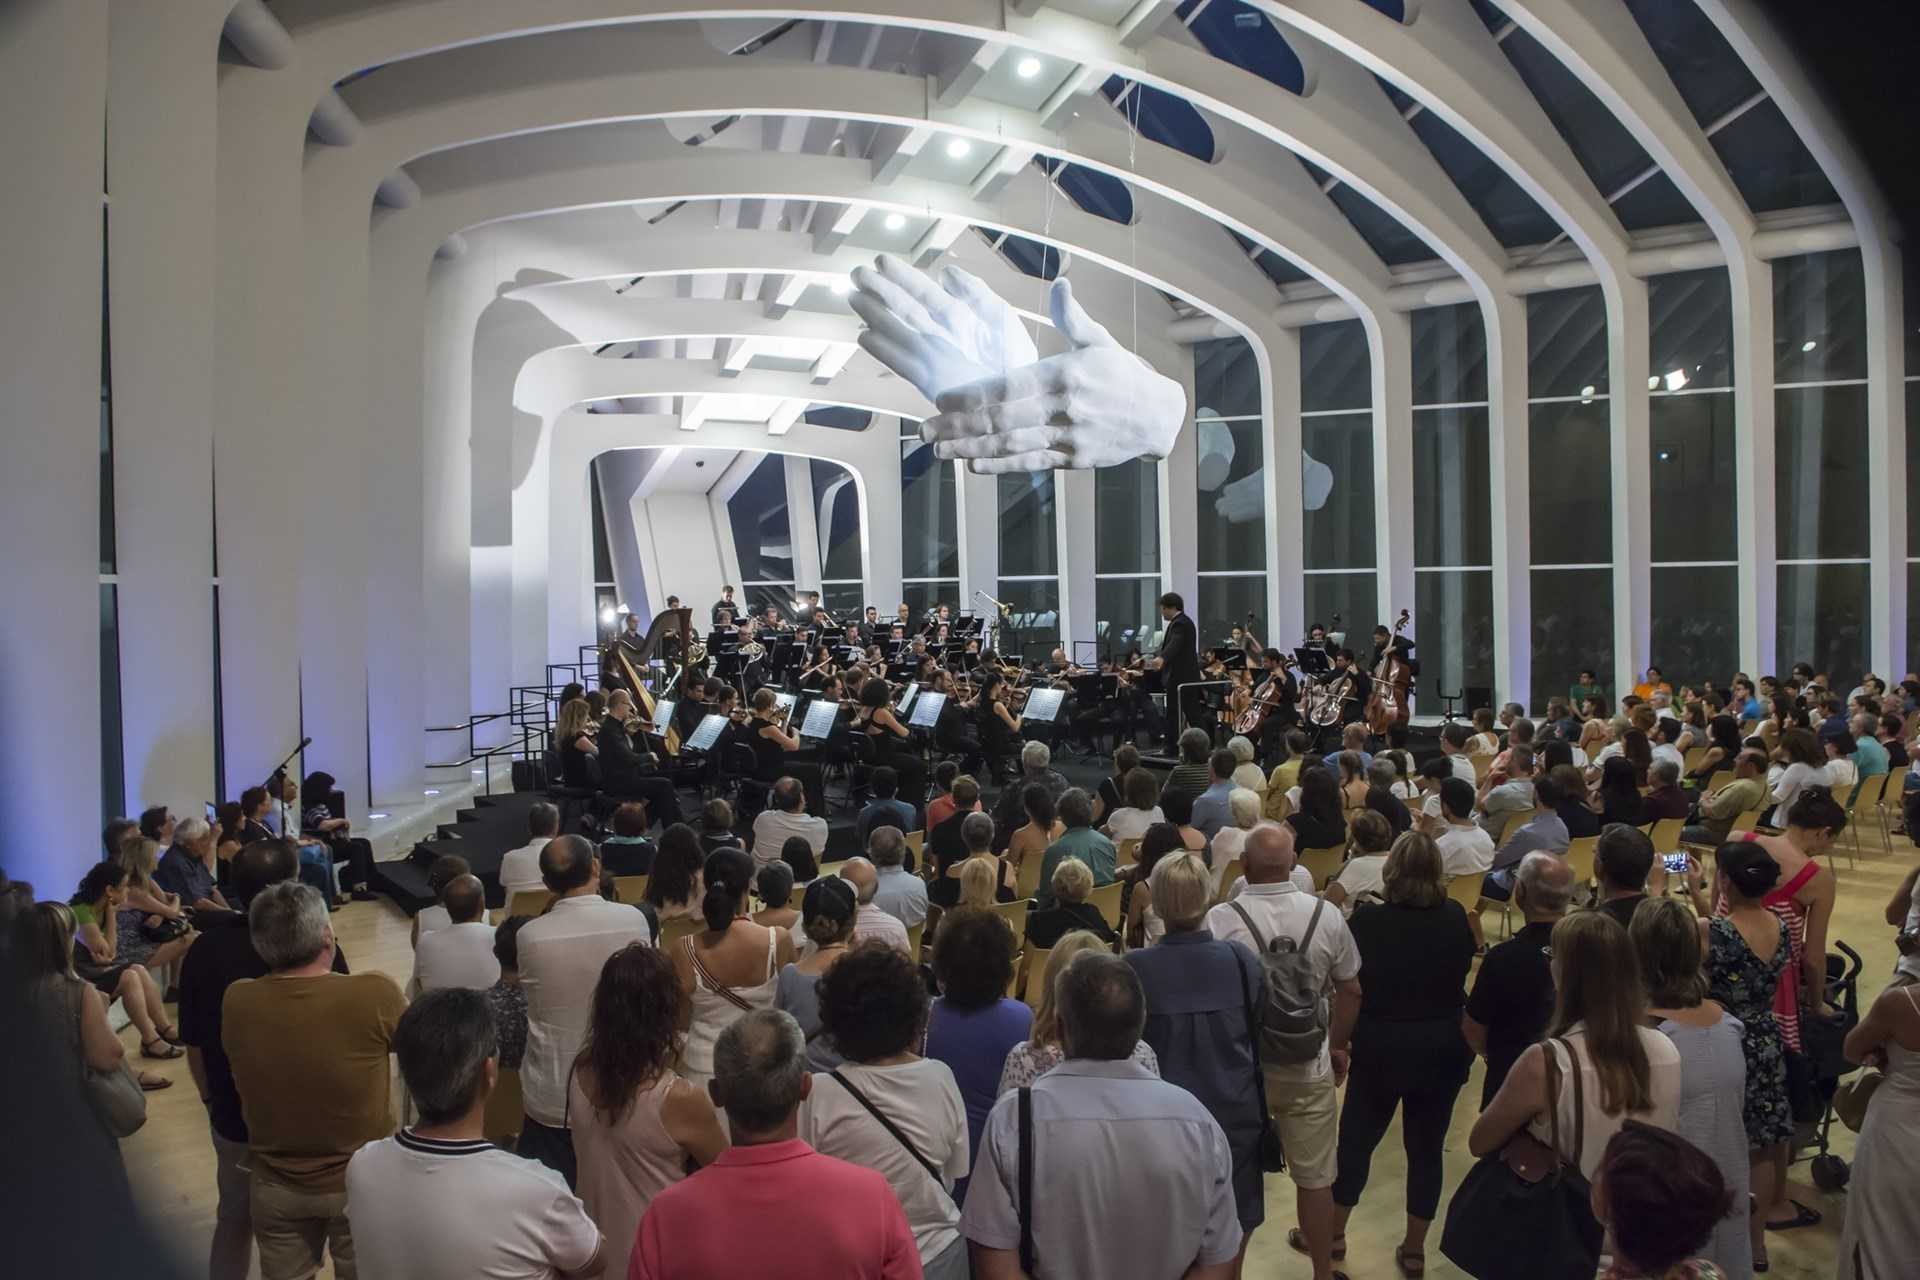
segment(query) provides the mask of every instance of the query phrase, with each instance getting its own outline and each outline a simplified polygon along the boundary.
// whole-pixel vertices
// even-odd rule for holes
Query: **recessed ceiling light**
[[[1677,369],[1665,375],[1665,384],[1668,391],[1676,392],[1682,389],[1687,385],[1689,380],[1685,371]]]
[[[884,224],[886,231],[897,231],[903,228],[907,222],[903,214],[891,213],[885,217]]]
[[[379,820],[388,818],[390,815],[386,812],[380,810],[375,812],[371,812],[367,815],[370,820]]]
[[[1580,395],[1583,397],[1591,397],[1595,395],[1596,389],[1595,385],[1590,384],[1581,388]]]
[[[1804,353],[1814,351],[1818,344],[1816,340],[1808,340],[1803,344],[1801,349]]]
[[[844,277],[837,277],[831,282],[830,287],[832,293],[837,296],[847,296],[850,292],[851,286],[849,280]]]
[[[440,795],[441,791],[438,789],[424,789],[423,794],[428,797],[435,797]]]
[[[963,159],[971,152],[972,146],[971,142],[964,138],[955,138],[948,141],[946,145],[946,152],[949,157],[955,159]]]
[[[1037,57],[1027,56],[1020,59],[1016,67],[1016,74],[1023,79],[1030,79],[1038,75],[1042,68],[1042,63]]]

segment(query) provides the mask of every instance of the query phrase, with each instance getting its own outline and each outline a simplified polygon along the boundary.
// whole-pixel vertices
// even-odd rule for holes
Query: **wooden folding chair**
[[[1302,850],[1297,861],[1309,870],[1312,876],[1316,892],[1323,892],[1334,876],[1338,874],[1345,862],[1346,849],[1344,845]]]
[[[643,899],[649,877],[645,875],[633,875],[615,877],[616,897],[621,903],[629,905],[639,905]]]
[[[1110,927],[1118,931],[1121,923],[1121,903],[1123,884],[1117,881],[1096,888],[1088,895],[1088,902],[1097,908]]]

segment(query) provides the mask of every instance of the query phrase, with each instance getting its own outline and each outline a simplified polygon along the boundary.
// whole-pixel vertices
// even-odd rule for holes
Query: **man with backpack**
[[[1335,1216],[1332,1188],[1337,1170],[1337,1089],[1347,1073],[1349,1040],[1361,1005],[1360,956],[1341,911],[1290,882],[1296,856],[1292,832],[1285,825],[1263,822],[1248,834],[1241,854],[1247,886],[1233,901],[1211,908],[1205,926],[1216,939],[1240,943],[1260,957],[1263,971],[1260,1051],[1268,1101],[1295,1186],[1300,1226],[1288,1232],[1288,1245],[1312,1258],[1315,1280],[1333,1280]]]

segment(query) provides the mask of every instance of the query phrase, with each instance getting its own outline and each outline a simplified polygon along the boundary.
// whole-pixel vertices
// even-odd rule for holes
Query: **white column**
[[[956,470],[956,509],[959,539],[961,608],[986,609],[973,597],[976,590],[998,598],[999,555],[999,506],[996,476],[971,474],[963,462],[935,464],[953,466]],[[888,614],[888,605],[899,603],[895,601],[880,601],[882,616]]]
[[[1528,397],[1528,332],[1525,300],[1508,294],[1496,294],[1482,304],[1488,362],[1491,573],[1494,643],[1494,685],[1496,701],[1531,702],[1531,600],[1530,459]],[[1430,709],[1439,710],[1437,699]]]
[[[1385,311],[1377,313],[1370,342],[1376,537],[1376,562],[1379,620],[1390,626],[1400,608],[1412,608],[1414,599],[1411,412],[1412,408],[1412,359],[1410,321],[1407,312]],[[1351,636],[1347,646],[1358,651],[1369,636]]]
[[[1869,519],[1873,547],[1869,586],[1871,638],[1867,656],[1874,670],[1892,684],[1914,664],[1908,648],[1907,504],[1911,500],[1905,485],[1907,460],[1906,385],[1904,381],[1904,286],[1900,247],[1875,237],[1862,238],[1868,346],[1868,473],[1882,480],[1868,485]]]
[[[1267,530],[1267,616],[1262,643],[1286,645],[1305,633],[1304,578],[1304,523],[1302,447],[1302,378],[1299,328],[1272,329],[1264,336],[1265,354],[1255,347],[1262,364],[1262,414],[1268,424],[1265,443]]]
[[[515,422],[513,456],[529,458],[524,471],[517,468],[511,491],[511,594],[510,619],[511,685],[545,684],[545,666],[549,659],[549,598],[548,593],[550,480],[552,467],[553,421],[532,418],[531,423]],[[532,415],[516,414],[523,420]]]
[[[1739,651],[1742,668],[1754,677],[1775,672],[1778,599],[1776,469],[1776,420],[1773,285],[1772,263],[1749,254],[1728,261],[1732,323],[1735,431],[1734,463]]]
[[[1058,543],[1060,623],[1061,642],[1071,659],[1075,640],[1092,642],[1096,639],[1095,560],[1095,473],[1089,469],[1055,471],[1055,520]]]
[[[1617,301],[1608,306],[1611,513],[1614,614],[1614,689],[1631,690],[1640,670],[1650,658],[1651,594],[1651,529],[1650,400],[1648,380],[1650,366],[1648,289],[1645,279],[1623,275],[1619,280]],[[1602,290],[1609,290],[1603,273]]]
[[[100,850],[85,834],[100,806],[98,615],[98,418],[101,272],[101,182],[108,66],[108,25],[106,0],[24,0],[0,10],[0,120],[0,168],[13,184],[0,203],[0,253],[7,285],[0,293],[0,398],[8,424],[0,433],[0,546],[6,546],[9,608],[0,611],[0,793],[16,799],[8,839],[8,873],[35,884],[42,898],[61,899]],[[48,734],[61,732],[72,746],[54,750]]]
[[[822,561],[809,458],[786,454],[783,458],[796,595],[821,588]]]
[[[218,17],[123,0],[114,0],[109,31],[111,97],[132,107],[108,115],[107,170],[112,190],[109,230],[111,311],[120,340],[112,345],[118,602],[124,630],[121,690],[127,813],[149,804],[167,804],[176,814],[196,812],[214,793],[212,390],[216,91],[212,47],[218,36]],[[67,129],[70,122],[43,114],[25,128]]]
[[[903,557],[902,533],[903,501],[900,451],[895,440],[899,430],[897,418],[877,414],[864,435],[874,438],[862,441],[873,463],[853,470],[860,500],[864,601],[877,605],[884,616],[902,597]]]

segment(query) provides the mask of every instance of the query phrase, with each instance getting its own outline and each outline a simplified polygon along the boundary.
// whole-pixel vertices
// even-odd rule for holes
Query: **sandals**
[[[1424,1251],[1409,1249],[1403,1245],[1396,1245],[1393,1256],[1396,1266],[1408,1280],[1419,1280],[1424,1274]]]
[[[1815,1226],[1823,1222],[1823,1215],[1795,1200],[1787,1201],[1795,1210],[1795,1216],[1783,1222],[1765,1222],[1765,1229],[1769,1231],[1786,1231]]]
[[[156,1033],[158,1037],[176,1046],[184,1047],[177,1024],[171,1024],[163,1028],[156,1024]]]
[[[150,1060],[174,1060],[185,1056],[186,1051],[178,1045],[171,1042],[163,1035],[157,1035],[152,1041],[143,1041],[141,1047],[141,1057]],[[156,1044],[162,1046],[163,1051],[156,1052],[153,1048]]]
[[[1300,1228],[1293,1227],[1288,1230],[1286,1238],[1288,1246],[1300,1254],[1310,1255],[1310,1249]],[[1331,1259],[1335,1261],[1344,1261],[1346,1254],[1345,1235],[1336,1235],[1330,1254]]]
[[[171,1088],[175,1082],[164,1077],[156,1076],[144,1071],[138,1073],[136,1077],[139,1086],[143,1092],[155,1092]]]

